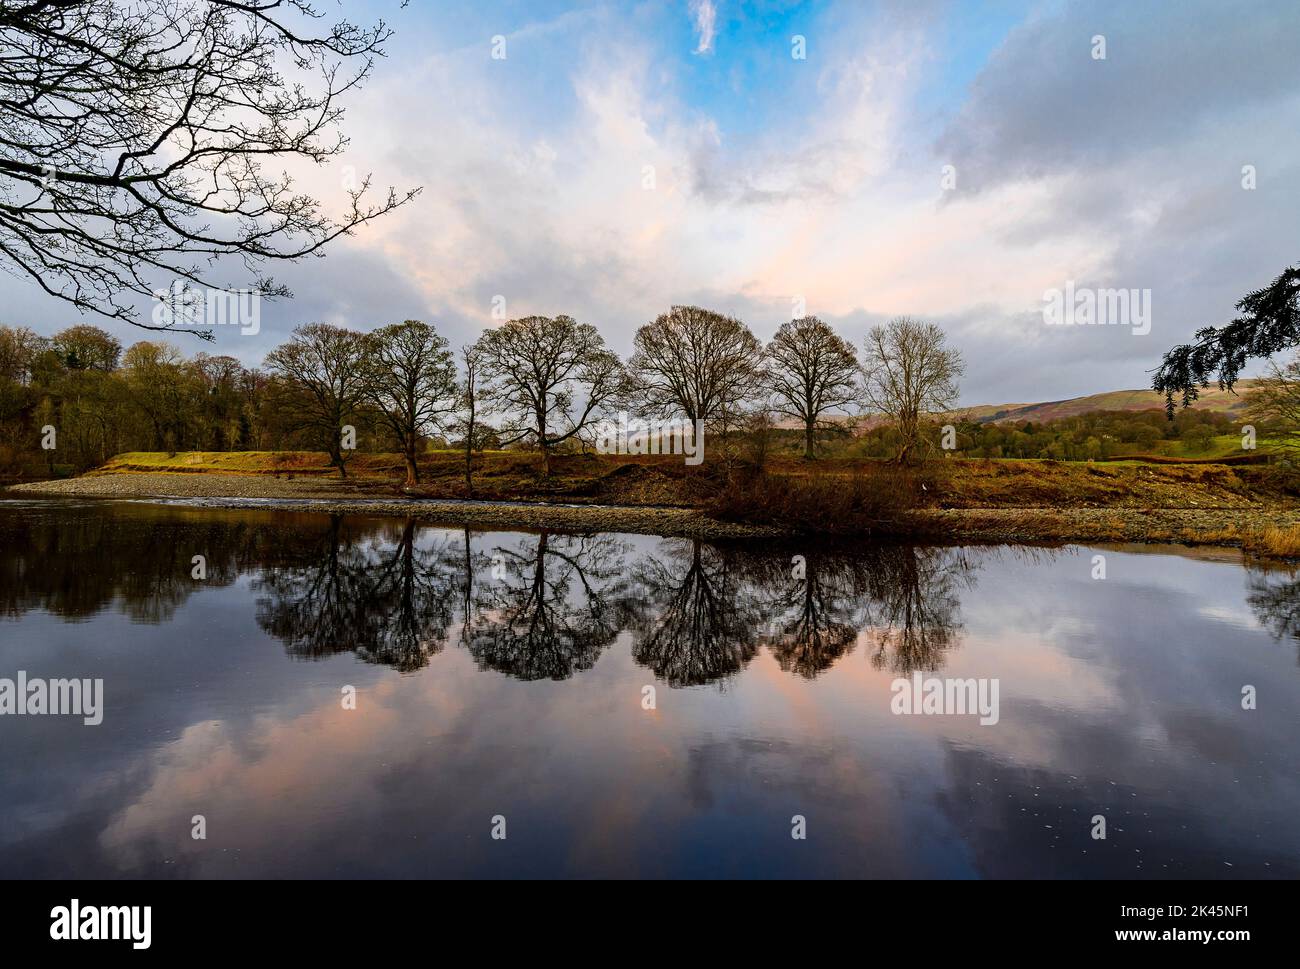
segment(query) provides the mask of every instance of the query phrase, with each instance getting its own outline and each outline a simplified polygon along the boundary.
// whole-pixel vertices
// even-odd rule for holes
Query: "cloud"
[[[1120,368],[1144,342],[1096,331],[1046,330],[1041,324],[1041,293],[1068,278],[1103,280],[1121,238],[1112,231],[1064,231],[1047,215],[1068,187],[1051,181],[995,183],[940,205],[940,159],[908,142],[909,107],[934,53],[925,20],[834,23],[817,46],[821,59],[787,65],[794,95],[782,109],[787,121],[742,131],[723,113],[699,102],[681,80],[681,67],[646,38],[645,24],[622,25],[595,12],[589,22],[536,32],[534,47],[512,41],[512,61],[489,63],[478,50],[443,53],[371,92],[378,107],[362,112],[370,125],[356,140],[371,152],[368,162],[426,185],[420,200],[366,237],[410,286],[467,340],[487,324],[493,296],[505,296],[508,315],[568,313],[599,328],[616,351],[627,354],[635,329],[674,302],[698,302],[740,315],[765,339],[789,316],[794,296],[859,342],[870,324],[904,312],[943,322],[969,361],[968,402],[1110,389],[1112,379],[1141,387],[1148,363]],[[531,94],[542,78],[530,64],[551,63],[545,43],[573,52],[560,84],[548,65],[546,98]],[[453,88],[458,99],[430,100],[423,92]],[[421,117],[394,137],[393,117]],[[575,41],[599,33],[599,44]]]
[[[1138,4],[1113,6],[1102,12],[1087,4],[1067,4],[1058,15],[1034,18],[1012,30],[972,86],[970,96],[940,141],[940,152],[962,160],[965,183],[972,188],[1074,170],[1107,168],[1174,144],[1197,140],[1223,123],[1254,115],[1259,108],[1295,102],[1300,86],[1300,60],[1295,57],[1298,21],[1294,4],[1283,1],[1253,5],[1250,13],[1210,0],[1186,0],[1177,11]],[[1106,37],[1106,58],[1093,58],[1093,36]],[[1256,120],[1267,123],[1267,111]]]
[[[1300,196],[1285,189],[1300,176],[1300,146],[1290,134],[1300,126],[1300,67],[1293,54],[1298,19],[1291,3],[1265,3],[1253,7],[1249,16],[1215,3],[1193,0],[1176,11],[1137,4],[1105,10],[1072,3],[1013,28],[971,86],[970,94],[935,143],[936,155],[957,168],[960,189],[944,199],[948,208],[978,207],[983,197],[1034,198],[1036,204],[1013,220],[990,227],[988,245],[1003,253],[1032,253],[1037,266],[1081,285],[1150,288],[1153,294],[1154,331],[1148,339],[1080,330],[1017,336],[1017,367],[992,359],[979,361],[986,375],[1002,371],[1025,399],[1057,380],[1057,397],[1105,388],[1147,386],[1162,353],[1203,326],[1230,320],[1236,300],[1300,258],[1294,227],[1300,219]],[[1270,176],[1254,190],[1243,190],[1242,167],[1249,164]],[[1106,37],[1106,59],[1091,57],[1095,35]],[[1024,280],[1036,287],[1044,276],[1031,268]]]
[[[712,53],[716,31],[716,22],[717,8],[713,0],[691,0],[690,8],[693,19],[694,27],[698,35],[698,42],[694,53],[699,54]]]
[[[681,6],[593,4],[509,29],[509,59],[493,60],[485,43],[411,45],[411,54],[383,62],[373,82],[348,106],[349,165],[376,174],[376,185],[424,186],[415,202],[357,233],[325,258],[277,271],[299,296],[264,313],[263,338],[271,342],[297,323],[320,317],[366,328],[409,317],[434,321],[453,343],[472,340],[488,325],[494,296],[504,296],[508,316],[566,313],[597,326],[615,351],[629,353],[635,329],[674,303],[699,302],[740,316],[765,340],[789,316],[794,296],[858,344],[871,324],[901,313],[939,321],[968,360],[964,404],[1051,399],[1147,384],[1162,352],[1204,325],[1229,319],[1236,300],[1297,259],[1300,165],[1300,63],[1285,55],[1297,18],[1282,0],[1239,13],[1199,3],[1205,20],[1148,4],[1098,11],[1069,3],[1046,6],[975,53],[959,83],[949,78],[956,30],[947,5],[833,5],[813,12],[783,7],[810,42],[806,62],[789,57],[787,24],[771,29],[742,9],[721,55],[700,60],[682,42]],[[1125,328],[1047,328],[1041,320],[1042,292],[1070,280],[1081,286],[1152,289],[1152,335],[1137,339]],[[688,8],[701,49],[715,50],[718,5],[699,1]],[[339,196],[337,166],[321,166],[303,175],[303,190],[326,199]],[[9,323],[40,300],[4,291]],[[1258,189],[1242,190],[1240,171],[1248,163],[1258,168]],[[1107,36],[1107,60],[1091,59],[1091,37]],[[940,189],[945,164],[957,168],[956,190]]]

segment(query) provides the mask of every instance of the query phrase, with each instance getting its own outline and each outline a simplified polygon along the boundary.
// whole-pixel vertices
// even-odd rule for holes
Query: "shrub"
[[[806,533],[849,534],[892,533],[902,529],[907,512],[917,504],[918,481],[914,471],[882,465],[868,473],[860,471],[851,475],[819,475],[811,476],[775,474],[751,467],[739,470],[725,481],[708,506],[709,513],[718,519],[755,524],[770,524]]]

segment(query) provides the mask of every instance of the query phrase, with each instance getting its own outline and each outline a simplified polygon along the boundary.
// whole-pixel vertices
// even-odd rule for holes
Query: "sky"
[[[966,360],[962,404],[1038,401],[1148,385],[1163,353],[1201,327],[1231,320],[1234,302],[1300,260],[1300,10],[1295,0],[1142,2],[795,2],[791,0],[660,0],[599,2],[342,0],[337,11],[355,21],[383,18],[397,31],[371,82],[347,104],[347,155],[302,177],[328,207],[341,199],[345,171],[370,172],[377,187],[423,188],[415,201],[331,248],[326,257],[274,268],[295,299],[264,305],[257,336],[218,331],[215,348],[177,334],[181,350],[229,353],[253,365],[301,323],[323,321],[367,329],[406,319],[432,321],[455,347],[478,337],[503,302],[507,317],[566,314],[597,327],[614,350],[628,356],[636,329],[676,303],[693,303],[738,316],[764,341],[799,310],[823,318],[860,347],[868,328],[900,314],[937,322]],[[1150,326],[1049,326],[1044,319],[1044,293],[1067,285],[1150,291]],[[49,333],[86,318],[10,276],[0,276],[0,321]],[[106,324],[125,344],[149,336],[122,324]]]

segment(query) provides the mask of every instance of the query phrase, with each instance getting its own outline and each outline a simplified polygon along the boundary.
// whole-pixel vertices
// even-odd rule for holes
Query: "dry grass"
[[[1279,500],[1286,498],[1268,469],[1217,465],[1120,465],[1018,460],[953,460],[939,462],[948,472],[932,504],[938,507],[966,508],[989,507],[1228,507],[1248,505],[1262,499]]]
[[[702,466],[690,467],[675,456],[554,455],[551,476],[543,475],[538,455],[520,450],[475,453],[474,499],[699,510],[726,522],[776,527],[809,534],[913,536],[936,540],[1014,541],[1171,542],[1238,546],[1260,558],[1300,560],[1300,502],[1295,480],[1258,468],[1215,465],[1086,464],[1047,461],[944,459],[906,471],[882,460],[828,459],[812,462],[785,456],[770,457],[761,471],[711,453]],[[340,481],[322,453],[294,452],[123,453],[92,474],[98,476],[216,475],[259,478],[256,488],[274,494],[281,478],[286,491],[318,487],[349,498],[411,497],[437,500],[469,497],[464,480],[464,454],[458,451],[429,452],[421,457],[419,486],[405,489],[402,462],[390,454],[355,454],[346,481]]]
[[[127,452],[116,456],[90,474],[117,473],[209,473],[271,475],[289,473],[312,474],[337,474],[324,453],[305,451],[264,451],[218,452],[189,451],[171,454],[164,452]],[[376,473],[395,463],[394,455],[363,454],[355,456],[349,463],[349,473]]]
[[[1270,527],[1248,533],[1241,538],[1242,548],[1250,554],[1266,558],[1284,558],[1289,559],[1300,558],[1300,526]]]
[[[1265,559],[1300,559],[1300,525],[1291,525],[1283,527],[1271,526],[1260,528],[1241,528],[1229,526],[1213,531],[1201,531],[1184,536],[1201,544],[1236,545],[1249,555]]]
[[[1294,485],[1263,468],[1204,465],[1097,464],[1018,460],[944,459],[904,473],[887,462],[865,459],[828,459],[812,462],[786,456],[771,457],[761,474],[748,473],[712,454],[700,467],[687,467],[679,456],[555,455],[552,476],[543,476],[538,455],[520,450],[476,453],[474,497],[487,500],[523,500],[698,508],[738,521],[784,521],[792,527],[826,531],[867,531],[911,508],[985,510],[1024,513],[1026,528],[1038,511],[1115,510],[1117,537],[1133,532],[1132,517],[1163,510],[1232,511],[1290,510],[1300,507]],[[135,452],[120,455],[92,474],[171,473],[211,473],[294,478],[338,478],[321,452],[185,452],[174,454]],[[391,454],[355,454],[349,462],[347,490],[376,496],[399,494],[435,499],[466,498],[463,451],[435,451],[421,456],[419,486],[404,490],[402,462]],[[1060,528],[1046,518],[1041,524],[1046,537]],[[1259,538],[1260,548],[1276,544]]]

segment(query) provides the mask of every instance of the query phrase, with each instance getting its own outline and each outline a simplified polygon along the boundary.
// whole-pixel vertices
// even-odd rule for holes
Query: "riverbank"
[[[959,538],[964,541],[987,543],[1049,543],[1066,542],[1093,543],[1178,544],[1198,546],[1239,547],[1268,557],[1294,557],[1300,554],[1300,546],[1294,537],[1278,539],[1278,533],[1300,534],[1300,509],[1191,508],[1179,509],[1085,509],[1031,508],[1005,509],[971,508],[967,509],[927,509],[915,513],[914,521],[918,534]]]
[[[288,511],[404,516],[450,525],[576,531],[610,531],[718,539],[773,537],[792,534],[791,529],[757,523],[718,520],[704,508],[681,505],[625,504],[506,500],[471,501],[385,494],[365,480],[219,473],[134,472],[102,473],[71,479],[30,483],[7,488],[4,495],[123,499],[177,499],[237,508],[275,508]],[[1282,496],[1270,502],[1253,501],[1224,475],[1194,475],[1195,494],[1183,496],[1182,507],[1133,504],[1131,490],[1118,486],[1112,470],[1103,479],[1117,491],[1110,506],[1004,505],[1018,489],[979,484],[980,475],[966,475],[972,486],[966,497],[995,495],[1004,506],[924,507],[905,511],[889,530],[938,542],[1021,543],[1100,542],[1171,543],[1244,547],[1272,555],[1295,555],[1289,540],[1264,539],[1285,532],[1300,534],[1300,506]],[[1153,487],[1171,484],[1169,471],[1130,468],[1130,475]],[[1021,477],[1018,493],[1029,501],[1042,492],[1042,474],[1037,482]]]
[[[282,478],[220,474],[133,473],[100,475],[15,485],[0,493],[3,497],[67,497],[71,498],[189,500],[230,508],[269,508],[284,511],[412,517],[441,524],[477,526],[487,528],[586,532],[603,531],[717,539],[780,537],[781,529],[715,520],[699,509],[664,506],[623,506],[511,501],[468,501],[368,495],[363,485],[318,478]]]

